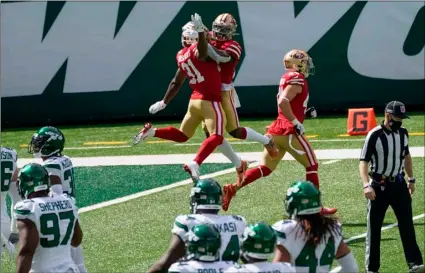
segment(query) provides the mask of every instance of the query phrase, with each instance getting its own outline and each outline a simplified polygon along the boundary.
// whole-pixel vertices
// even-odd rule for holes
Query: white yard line
[[[121,156],[86,157],[76,157],[72,158],[73,164],[76,167],[107,166],[137,165],[182,164],[192,161],[196,154],[165,154],[163,155],[143,155]],[[353,159],[358,159],[360,155],[361,149],[317,149],[315,151],[317,159],[322,160]],[[250,161],[257,161],[262,159],[262,152],[244,152],[242,153],[238,153],[242,159]],[[213,153],[206,159],[205,163],[229,163],[228,159],[219,153]],[[424,147],[410,147],[409,149],[412,157],[424,157]],[[18,166],[21,167],[25,164],[33,162],[41,162],[40,159],[30,158],[20,158],[18,161]],[[295,160],[288,152],[282,160]]]
[[[309,142],[343,142],[360,141],[364,141],[364,138],[360,139],[352,139],[346,138],[348,139],[309,139]],[[232,145],[243,145],[258,144],[258,142],[242,141],[230,141],[229,143]],[[199,146],[203,143],[177,143],[173,145],[176,146]]]
[[[182,181],[156,188],[140,192],[130,195],[119,198],[104,202],[89,206],[79,209],[79,213],[87,212],[98,209],[117,204],[129,201],[140,197],[145,196],[164,191],[181,186],[193,183],[192,179],[187,179]],[[201,176],[201,178],[212,178],[220,176],[226,174],[230,173],[235,172],[235,168],[231,168]],[[254,167],[259,165],[258,161],[249,165],[249,167]]]
[[[343,241],[346,243],[359,239],[364,238],[366,237],[367,233],[363,233],[346,239]],[[381,231],[387,230],[395,227],[399,224],[397,223],[392,223],[394,224],[387,225],[383,227],[382,227]],[[413,217],[412,219],[415,220],[420,219],[425,217],[425,213]],[[341,268],[341,266],[337,266],[330,271],[333,272],[339,272],[339,271]]]
[[[340,161],[342,160],[329,160],[331,161],[326,161],[321,164],[327,165],[328,164],[332,164]]]

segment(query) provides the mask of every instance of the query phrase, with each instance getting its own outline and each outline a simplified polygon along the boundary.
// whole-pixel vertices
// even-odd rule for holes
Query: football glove
[[[191,21],[193,22],[194,26],[194,30],[198,32],[203,32],[204,30],[204,24],[202,23],[202,19],[200,15],[196,13],[193,15],[191,15]]]
[[[150,114],[155,114],[160,111],[164,109],[167,105],[165,104],[163,100],[162,100],[160,101],[159,101],[150,106],[149,111]]]
[[[292,120],[292,124],[293,124],[297,134],[299,135],[303,135],[305,131],[303,124],[301,123],[295,118],[296,119]]]
[[[307,109],[305,114],[306,114],[307,117],[316,118],[317,116],[317,112],[315,108],[316,107],[311,107]]]

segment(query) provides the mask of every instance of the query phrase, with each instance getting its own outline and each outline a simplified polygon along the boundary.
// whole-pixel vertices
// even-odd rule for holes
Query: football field
[[[59,127],[66,136],[66,147],[64,153],[72,158],[75,168],[77,205],[80,209],[81,225],[84,233],[83,246],[85,262],[89,272],[145,272],[162,254],[168,247],[173,221],[177,215],[189,213],[189,195],[191,182],[181,166],[192,159],[204,137],[200,129],[189,142],[180,144],[153,139],[132,147],[132,139],[142,124],[114,124],[77,127]],[[358,160],[364,137],[346,137],[346,117],[320,117],[305,121],[306,134],[316,152],[319,162],[319,172],[324,205],[338,208],[337,214],[343,225],[344,236],[359,263],[359,267],[363,270],[366,226],[366,204],[358,172]],[[268,177],[259,180],[239,192],[232,202],[228,214],[238,214],[244,216],[250,223],[261,220],[271,224],[283,218],[283,200],[290,182],[306,177],[304,168],[287,155],[276,170]],[[424,179],[424,145],[424,113],[411,114],[411,119],[405,121],[404,125],[410,132],[409,146],[413,157],[416,188],[413,198],[413,209],[417,240],[424,255]],[[403,272],[407,270],[394,214],[390,208],[385,218],[381,246],[381,272]],[[18,166],[35,160],[25,150],[36,128],[24,129],[7,130],[2,132],[2,146],[15,148],[19,155]],[[202,175],[216,178],[222,185],[234,182],[236,175],[232,166],[221,154],[214,153],[201,168]],[[263,147],[259,144],[233,139],[227,136],[234,149],[253,166],[259,163]],[[264,120],[242,120],[241,124],[262,132],[272,119]],[[14,265],[3,251],[2,262],[2,272],[14,272]],[[180,124],[163,122],[153,124],[159,126]]]

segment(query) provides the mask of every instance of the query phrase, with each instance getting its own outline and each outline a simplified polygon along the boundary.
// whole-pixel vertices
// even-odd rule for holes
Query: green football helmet
[[[272,228],[268,224],[261,222],[249,225],[245,228],[242,239],[242,255],[246,257],[254,258],[262,260],[266,260],[273,256],[274,251],[277,240],[276,234]]]
[[[33,154],[37,157],[42,157],[40,156],[46,157],[54,155],[59,154],[63,151],[65,143],[65,138],[61,131],[55,127],[49,126],[45,126],[40,129],[33,135],[31,140],[28,146],[28,153]]]
[[[190,202],[192,213],[198,213],[196,212],[198,209],[207,210],[220,210],[222,202],[222,192],[221,187],[219,183],[213,179],[200,179],[191,190],[190,198]]]
[[[23,166],[20,171],[18,177],[17,184],[19,193],[22,199],[28,199],[30,194],[34,192],[45,191],[49,190],[49,176],[48,172],[42,165],[35,163],[30,163]]]
[[[187,250],[188,253],[187,258],[202,261],[211,262],[219,260],[220,256],[221,238],[220,233],[214,225],[210,224],[200,224],[195,226],[190,230],[188,235]]]
[[[321,209],[321,197],[320,192],[315,186],[315,185],[308,181],[297,181],[292,183],[290,188],[287,191],[285,202],[285,206],[286,214],[292,218],[294,218],[298,215],[307,215],[319,213]]]

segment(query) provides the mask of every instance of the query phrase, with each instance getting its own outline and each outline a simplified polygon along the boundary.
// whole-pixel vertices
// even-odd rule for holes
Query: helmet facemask
[[[28,145],[28,153],[32,154],[35,156],[33,157],[40,158],[42,155],[43,157],[42,151],[45,145],[50,137],[46,135],[38,135],[36,132],[32,137],[32,138],[29,144]]]
[[[224,24],[213,22],[213,25],[212,30],[214,39],[220,41],[224,41],[231,40],[235,34],[236,30],[236,25]]]

